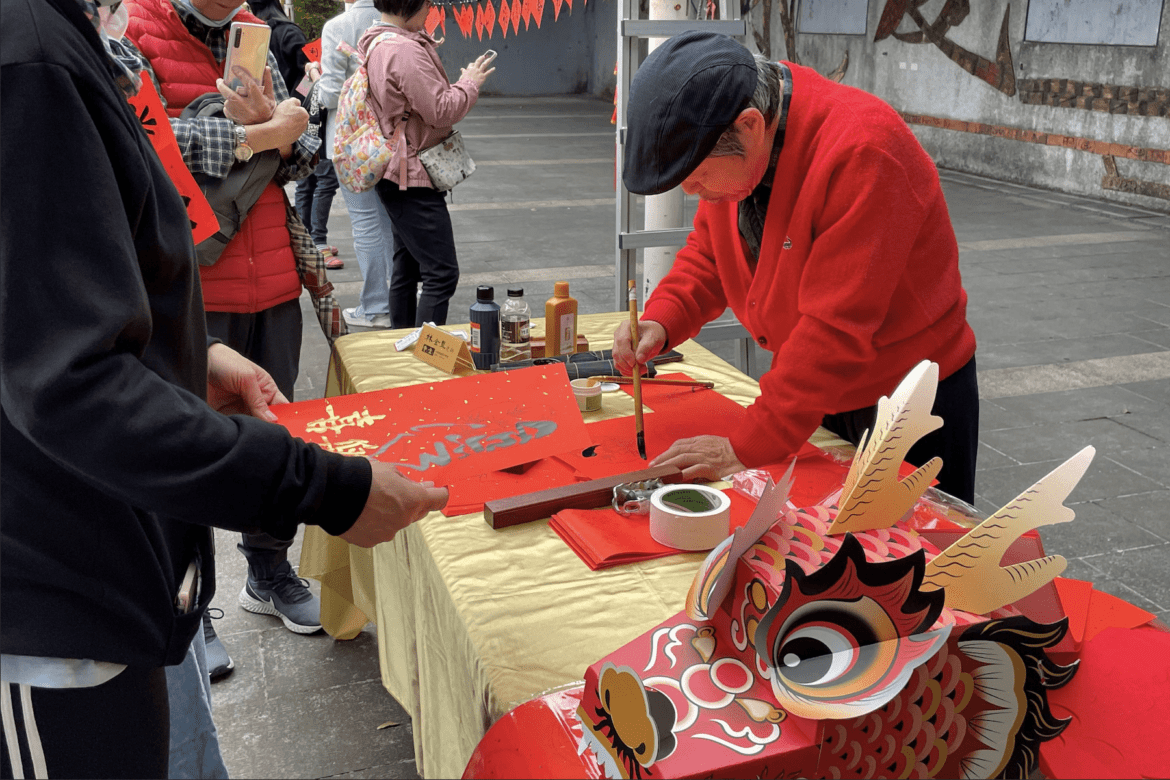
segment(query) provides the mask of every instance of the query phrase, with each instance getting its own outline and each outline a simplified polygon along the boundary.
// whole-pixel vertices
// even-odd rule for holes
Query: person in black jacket
[[[269,47],[276,59],[280,73],[290,95],[297,95],[296,88],[306,76],[306,66],[309,61],[302,48],[307,44],[307,38],[303,30],[285,14],[279,0],[248,0],[248,8],[258,17],[266,22],[272,30]]]
[[[0,0],[0,169],[0,532],[0,588],[4,596],[0,631],[0,690],[6,739],[0,742],[0,775],[84,777],[166,777],[170,706],[163,667],[182,663],[201,635],[201,618],[215,591],[210,522],[235,530],[260,530],[288,539],[306,522],[355,544],[372,547],[446,502],[446,491],[410,482],[389,465],[341,456],[293,438],[270,420],[268,405],[284,401],[268,374],[221,343],[208,344],[188,215],[123,91],[135,91],[137,78],[99,25],[110,10],[87,0]],[[186,572],[198,572],[198,585],[186,606],[178,597]]]

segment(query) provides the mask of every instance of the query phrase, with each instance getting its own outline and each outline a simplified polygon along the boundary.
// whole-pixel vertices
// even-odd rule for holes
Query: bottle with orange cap
[[[569,284],[565,281],[559,281],[554,284],[554,296],[546,301],[545,316],[545,336],[546,342],[545,355],[550,357],[575,353],[577,338],[577,317],[578,301],[569,295]]]

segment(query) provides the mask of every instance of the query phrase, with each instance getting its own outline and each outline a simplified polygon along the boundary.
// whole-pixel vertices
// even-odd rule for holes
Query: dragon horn
[[[962,537],[927,564],[922,590],[944,589],[947,607],[984,615],[1027,596],[1048,583],[1065,570],[1066,562],[1063,556],[1055,555],[1002,567],[998,565],[1007,549],[1023,534],[1038,527],[1071,521],[1076,513],[1063,503],[1083,476],[1096,453],[1090,445],[1079,452]]]
[[[938,383],[938,365],[924,360],[912,370],[889,398],[879,399],[874,429],[864,436],[852,462],[838,505],[838,513],[829,530],[830,534],[888,528],[898,521],[913,507],[942,467],[942,460],[934,458],[902,481],[898,480],[899,468],[910,448],[921,438],[942,425],[942,419],[931,414]]]

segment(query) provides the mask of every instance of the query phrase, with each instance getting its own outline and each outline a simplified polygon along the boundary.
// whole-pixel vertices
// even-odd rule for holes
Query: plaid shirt
[[[236,144],[231,120],[218,117],[199,117],[190,119],[172,118],[171,125],[184,161],[192,173],[202,173],[218,178],[225,178],[235,162],[234,151]],[[288,182],[305,178],[313,172],[320,139],[305,133],[294,143],[289,157],[283,160],[273,179],[279,187]],[[227,51],[227,29],[209,27],[180,5],[175,4],[175,10],[193,36],[207,45],[218,64],[223,64]],[[268,65],[272,68],[274,93],[277,104],[290,97],[271,50],[268,54]],[[158,81],[148,62],[142,57],[152,79],[157,85]]]

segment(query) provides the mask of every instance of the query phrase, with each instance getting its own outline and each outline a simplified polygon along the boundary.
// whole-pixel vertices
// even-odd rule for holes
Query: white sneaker
[[[356,314],[356,307],[343,309],[342,314],[345,321],[349,326],[356,327],[386,329],[392,328],[390,314],[382,314],[371,317],[367,317]]]

